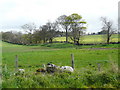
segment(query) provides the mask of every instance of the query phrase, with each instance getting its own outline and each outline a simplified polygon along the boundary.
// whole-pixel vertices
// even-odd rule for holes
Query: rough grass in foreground
[[[79,70],[77,70],[73,73],[61,73],[47,74],[49,73],[44,74],[40,73],[37,75],[33,74],[35,73],[25,72],[24,74],[14,75],[13,72],[7,72],[3,71],[3,88],[120,88],[119,84],[120,84],[119,80],[120,75],[118,75],[117,71],[117,67],[113,69],[108,69],[107,71],[103,70],[102,71],[98,71],[98,69],[94,67],[91,67],[91,65],[88,66]],[[110,66],[111,68],[111,65]]]

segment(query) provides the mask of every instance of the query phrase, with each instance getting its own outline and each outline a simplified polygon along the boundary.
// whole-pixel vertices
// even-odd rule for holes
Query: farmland
[[[82,46],[76,46],[72,44],[59,43],[47,44],[42,44],[34,46],[29,46],[10,44],[11,43],[2,42],[2,65],[3,77],[2,84],[3,88],[115,88],[119,88],[119,84],[120,84],[118,80],[119,77],[117,73],[118,67],[118,44],[114,44],[106,45],[107,44],[102,45]],[[71,66],[71,59],[70,54],[74,54],[75,62],[75,72],[71,74],[65,73],[46,74],[44,75],[40,73],[39,75],[35,75],[36,69],[41,68],[42,68],[42,64],[46,64],[49,62],[51,62],[57,65],[62,66],[66,65]],[[14,75],[15,71],[15,56],[18,55],[18,67],[21,68],[25,69],[25,71],[24,75],[20,75],[16,76]],[[98,67],[98,62],[100,65],[101,70],[99,72]],[[91,42],[89,39],[87,42]],[[116,40],[118,39],[113,39]]]
[[[81,42],[82,44],[91,43],[96,43],[94,44],[99,43],[105,43],[106,39],[105,41],[105,35],[86,35],[81,38]],[[119,40],[119,35],[117,34],[113,34],[115,35],[112,35],[110,42],[118,42],[120,39]],[[55,38],[54,41],[65,41],[65,37],[57,37],[59,38]],[[73,42],[71,40],[68,41]]]

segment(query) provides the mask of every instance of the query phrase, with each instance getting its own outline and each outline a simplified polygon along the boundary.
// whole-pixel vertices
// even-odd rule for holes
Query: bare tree
[[[39,33],[40,39],[44,42],[42,43],[46,43],[48,40],[51,44],[52,42],[54,37],[57,36],[57,32],[58,28],[57,27],[57,23],[56,22],[50,23],[52,22],[48,22],[44,25],[40,26],[39,30],[36,32],[36,34]]]
[[[36,29],[33,34],[33,42],[37,44],[42,42],[42,36],[41,38],[42,35],[40,29]]]
[[[13,31],[15,32],[9,31],[7,32],[3,32],[2,35],[2,40],[10,43],[21,44],[23,43],[23,37],[22,39],[23,34],[21,32],[17,32]]]
[[[119,13],[118,17],[119,15],[118,20],[118,32],[120,35],[120,11]]]
[[[30,42],[27,44],[32,44],[32,40],[33,34],[32,34],[35,29],[36,29],[36,25],[33,23],[28,23],[30,24],[26,24],[22,26],[21,27],[27,32],[27,36],[25,38]]]
[[[106,31],[106,41],[108,45],[110,43],[110,39],[113,34],[114,34],[115,30],[115,28],[113,28],[113,21],[109,20],[105,17],[101,17],[102,25],[103,23],[102,30]]]
[[[13,41],[14,33],[13,35],[12,31],[7,31],[9,32],[3,32],[2,35],[2,39],[3,41],[12,42]]]
[[[39,30],[40,28],[39,34],[41,38],[43,41],[43,43],[46,43],[48,39],[47,40],[47,36],[48,32],[47,33],[48,29],[47,25],[44,25],[40,26]]]
[[[61,16],[57,18],[57,21],[59,25],[61,25],[62,28],[65,29],[66,33],[66,42],[68,42],[68,30],[69,26],[68,22],[67,17],[66,15],[61,15]]]
[[[53,38],[56,37],[58,29],[58,25],[57,22],[52,22],[54,23],[49,22],[47,23],[46,24],[48,28],[48,30],[47,37],[50,43],[54,42],[53,41]]]

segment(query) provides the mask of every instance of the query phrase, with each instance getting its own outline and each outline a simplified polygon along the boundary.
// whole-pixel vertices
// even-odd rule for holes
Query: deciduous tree
[[[60,26],[61,24],[61,26],[66,32],[66,42],[68,42],[68,33],[69,25],[67,17],[67,15],[61,15],[61,16],[57,18],[57,21]]]
[[[84,34],[86,27],[84,26],[86,23],[82,18],[82,16],[75,13],[72,14],[67,17],[67,21],[69,21],[66,23],[70,25],[70,27],[69,31],[71,32],[69,36],[71,39],[72,40],[75,42],[73,43],[79,45],[80,43],[81,36]]]
[[[105,17],[101,17],[102,24],[103,26],[102,25],[102,30],[106,31],[106,41],[108,45],[110,43],[110,39],[113,34],[114,34],[115,30],[115,28],[113,28],[113,22]]]
[[[27,32],[27,36],[25,37],[28,41],[29,43],[27,44],[32,44],[32,38],[33,40],[32,36],[33,38],[33,34],[32,34],[35,29],[36,29],[36,25],[33,23],[29,23],[27,24],[26,24],[22,26],[21,27]]]

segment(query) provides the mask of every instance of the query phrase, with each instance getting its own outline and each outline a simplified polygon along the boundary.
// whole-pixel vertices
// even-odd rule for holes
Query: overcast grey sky
[[[97,32],[101,30],[101,25],[100,18],[101,16],[105,16],[113,20],[117,27],[118,11],[118,1],[120,0],[0,0],[0,31],[15,30],[21,29],[20,28],[21,26],[27,23],[31,23],[33,22],[38,26],[45,24],[48,20],[52,22],[53,21],[61,15],[65,14],[68,15],[72,14],[73,13],[77,13],[83,17],[87,23],[87,32]]]

